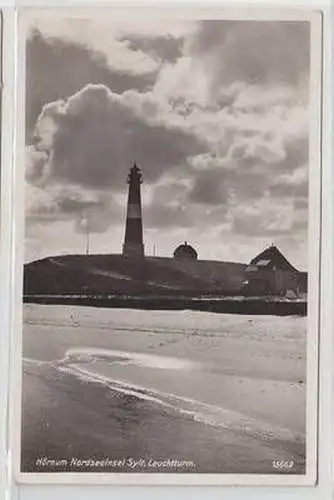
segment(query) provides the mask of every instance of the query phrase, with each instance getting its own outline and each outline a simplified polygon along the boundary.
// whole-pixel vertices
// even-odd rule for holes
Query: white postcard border
[[[225,11],[229,15],[223,16],[223,10],[216,11],[207,9],[189,12],[189,7],[182,15],[178,8],[176,18],[187,16],[193,19],[197,18],[260,19],[268,19],[310,20],[312,28],[311,61],[311,94],[318,97],[309,99],[312,104],[310,122],[315,130],[310,132],[310,174],[312,168],[313,174],[310,178],[309,241],[309,288],[308,311],[309,337],[307,351],[308,360],[307,367],[307,470],[305,475],[260,475],[218,474],[108,473],[20,473],[20,436],[21,410],[18,404],[21,399],[22,302],[24,233],[24,182],[25,92],[25,76],[24,72],[25,48],[22,21],[19,17],[18,56],[16,72],[18,84],[18,94],[16,102],[17,136],[14,146],[14,180],[16,184],[13,207],[14,214],[13,245],[15,253],[13,265],[14,291],[14,299],[12,303],[12,338],[13,344],[11,382],[11,399],[10,406],[13,424],[9,428],[15,478],[19,483],[82,484],[149,485],[260,485],[280,486],[314,485],[317,477],[317,450],[318,378],[317,374],[318,366],[319,312],[319,297],[321,214],[321,156],[320,152],[321,134],[321,104],[319,100],[322,88],[322,81],[320,77],[322,60],[319,43],[319,37],[321,30],[321,16],[319,12],[289,9],[277,11],[262,8],[260,13],[255,9],[249,8],[241,15],[240,11]],[[91,9],[84,9],[79,15],[92,15]],[[66,14],[78,15],[78,10],[66,10]],[[116,16],[128,15],[121,8]],[[52,11],[45,10],[43,15],[52,15]],[[168,16],[175,16],[175,12],[168,10]],[[141,9],[140,14],[146,17],[147,13]],[[164,15],[164,11],[159,7],[159,15]],[[28,16],[34,12],[30,10]]]

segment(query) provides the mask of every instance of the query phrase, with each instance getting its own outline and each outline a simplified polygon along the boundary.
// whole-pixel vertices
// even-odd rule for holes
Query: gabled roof
[[[272,245],[259,254],[251,260],[250,264],[259,268],[263,268],[272,269],[275,267],[277,269],[294,272],[299,272],[284,256],[279,250],[276,246]]]

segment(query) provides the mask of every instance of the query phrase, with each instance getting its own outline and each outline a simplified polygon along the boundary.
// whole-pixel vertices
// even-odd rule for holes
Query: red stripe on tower
[[[142,176],[140,170],[135,163],[130,170],[127,181],[129,185],[127,210],[127,214],[125,234],[125,238],[123,248],[123,256],[128,257],[144,257],[143,233],[142,222],[141,191]]]

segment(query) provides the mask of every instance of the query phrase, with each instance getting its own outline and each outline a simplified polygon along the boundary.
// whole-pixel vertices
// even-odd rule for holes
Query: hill
[[[182,295],[197,296],[201,294],[235,295],[241,292],[245,279],[244,272],[247,265],[238,263],[198,260],[181,260],[159,257],[148,257],[139,264],[116,254],[104,254],[100,255],[68,255],[51,257],[35,261],[24,266],[24,294],[57,294],[61,295],[86,294],[147,295]]]

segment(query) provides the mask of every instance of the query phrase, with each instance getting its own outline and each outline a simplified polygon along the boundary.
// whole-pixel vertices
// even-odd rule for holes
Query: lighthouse
[[[130,258],[143,258],[144,256],[143,234],[142,219],[141,194],[142,175],[139,168],[137,166],[135,162],[133,166],[130,170],[127,181],[129,186],[128,195],[127,213],[125,235],[123,250],[123,257]]]

